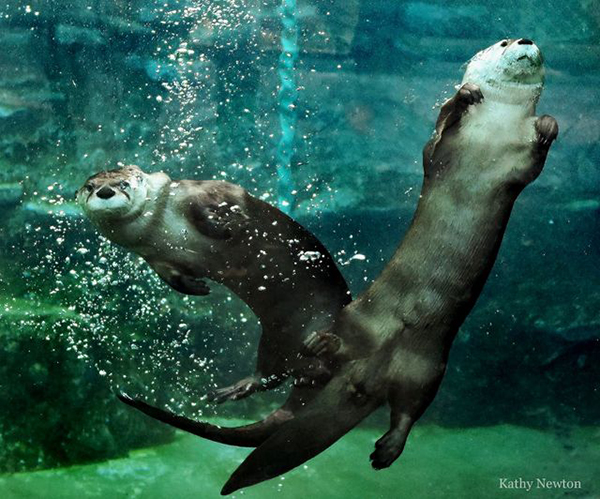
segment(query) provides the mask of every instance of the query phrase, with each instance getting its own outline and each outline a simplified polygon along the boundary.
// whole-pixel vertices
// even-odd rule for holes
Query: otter
[[[381,274],[364,293],[342,310],[330,330],[311,333],[304,345],[318,357],[334,359],[338,365],[331,379],[306,406],[285,422],[254,450],[232,475],[221,491],[224,495],[287,472],[326,449],[377,408],[387,402],[391,408],[390,430],[377,441],[370,459],[375,470],[389,467],[402,453],[410,430],[435,397],[445,372],[450,348],[459,328],[475,304],[494,263],[514,204],[520,192],[541,173],[550,147],[559,132],[556,120],[549,116],[535,117],[535,109],[543,87],[544,75],[542,53],[529,39],[502,40],[480,52],[468,63],[462,84],[456,94],[442,105],[433,136],[423,151],[424,177],[421,194],[413,220],[400,246]]]
[[[191,295],[207,295],[210,291],[206,278],[225,285],[247,303],[259,319],[263,330],[259,345],[256,372],[231,386],[219,389],[209,395],[216,403],[244,398],[257,391],[273,388],[290,376],[301,377],[303,373],[327,375],[327,367],[318,359],[303,359],[296,355],[308,333],[328,327],[332,319],[350,300],[349,290],[331,255],[314,235],[276,208],[254,197],[241,187],[224,181],[171,180],[164,172],[146,174],[137,166],[126,166],[91,176],[77,192],[78,201],[89,218],[105,237],[142,257],[168,285],[179,292]],[[302,390],[296,389],[291,399],[292,406]]]

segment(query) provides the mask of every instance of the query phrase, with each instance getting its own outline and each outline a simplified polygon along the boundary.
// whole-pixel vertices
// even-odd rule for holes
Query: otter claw
[[[540,144],[544,146],[549,146],[557,138],[559,130],[557,121],[551,116],[547,115],[543,115],[537,119],[535,123],[535,127],[537,134],[537,139]]]
[[[312,379],[308,377],[299,377],[301,378],[296,378],[293,383],[294,386],[298,387],[302,387],[313,386],[317,383]]]

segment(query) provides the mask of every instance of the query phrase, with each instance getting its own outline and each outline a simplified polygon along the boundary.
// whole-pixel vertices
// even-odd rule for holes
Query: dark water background
[[[9,473],[71,465],[127,455],[130,449],[172,441],[173,432],[120,406],[110,391],[119,387],[191,416],[259,417],[280,400],[283,393],[264,395],[216,408],[199,400],[209,387],[230,382],[252,371],[260,327],[245,305],[215,284],[209,298],[180,297],[157,280],[144,264],[100,238],[73,203],[72,194],[92,172],[134,162],[148,171],[164,170],[174,178],[221,179],[236,182],[269,202],[277,198],[277,144],[281,134],[278,101],[280,38],[279,2],[268,0],[213,1],[172,0],[2,1],[0,6],[0,471]],[[339,264],[355,295],[377,276],[402,237],[416,205],[421,179],[420,151],[430,135],[439,105],[462,79],[461,65],[479,50],[507,36],[532,38],[545,54],[547,78],[538,113],[555,115],[561,130],[541,176],[518,200],[496,265],[481,298],[455,342],[446,380],[421,424],[442,426],[453,435],[471,429],[509,424],[562,440],[552,459],[571,461],[573,480],[594,468],[569,438],[586,430],[584,440],[598,443],[600,351],[600,119],[600,4],[595,0],[514,2],[301,0],[297,8],[300,52],[294,73],[298,91],[295,147],[291,165],[298,191],[296,217],[322,239]],[[380,413],[366,425],[382,429],[388,415]],[[369,442],[355,458],[364,466],[371,446]],[[459,498],[469,486],[458,484],[453,490]],[[594,498],[590,490],[570,493]]]

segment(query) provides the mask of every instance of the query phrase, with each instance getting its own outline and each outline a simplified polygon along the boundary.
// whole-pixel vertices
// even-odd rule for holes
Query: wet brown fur
[[[474,305],[493,266],[515,200],[524,187],[538,176],[544,164],[548,150],[558,131],[556,120],[546,115],[535,120],[534,142],[523,141],[501,149],[504,162],[466,159],[470,147],[475,153],[480,145],[463,142],[461,122],[470,107],[478,105],[484,98],[476,85],[466,84],[441,109],[434,137],[423,150],[424,181],[417,209],[411,225],[400,246],[381,274],[365,292],[343,310],[330,331],[316,333],[306,341],[314,352],[337,359],[340,368],[315,399],[250,454],[225,484],[222,495],[287,472],[326,449],[378,407],[387,402],[391,409],[390,430],[378,440],[371,456],[372,467],[378,469],[390,466],[403,451],[410,430],[435,397],[445,372],[450,348],[460,326]]]
[[[316,237],[281,211],[252,196],[240,186],[222,181],[173,181],[163,173],[147,175],[134,166],[97,173],[88,179],[80,191],[84,204],[104,186],[117,190],[121,182],[130,180],[134,177],[147,182],[149,189],[148,199],[143,208],[134,213],[116,217],[91,217],[101,232],[113,241],[142,256],[166,283],[178,291],[187,294],[205,295],[210,291],[205,279],[224,284],[247,303],[260,320],[263,330],[259,347],[256,374],[213,394],[216,401],[244,398],[257,390],[267,389],[278,385],[288,376],[300,376],[307,371],[326,370],[322,361],[301,359],[297,357],[306,336],[314,331],[328,327],[341,308],[351,300],[346,283],[329,253]],[[123,195],[132,196],[136,195],[125,188]]]

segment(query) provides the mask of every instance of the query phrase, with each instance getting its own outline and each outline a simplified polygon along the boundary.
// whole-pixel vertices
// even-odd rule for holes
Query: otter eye
[[[129,188],[130,186],[130,184],[126,181],[121,181],[119,184],[119,186],[121,190],[125,190]]]
[[[92,192],[93,188],[91,184],[86,184],[84,187],[87,192]]]
[[[508,41],[506,40],[505,40],[501,42],[500,46],[502,47],[506,47],[508,45]]]

